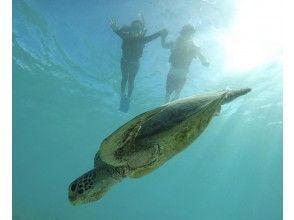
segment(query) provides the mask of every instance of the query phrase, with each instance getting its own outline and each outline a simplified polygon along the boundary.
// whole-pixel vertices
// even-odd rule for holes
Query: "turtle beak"
[[[77,197],[76,195],[70,194],[69,193],[68,198],[72,205],[76,205],[75,201]]]
[[[68,189],[68,198],[72,205],[76,205],[76,201],[78,197],[77,193],[75,192],[77,184],[75,180],[73,183],[71,183]]]

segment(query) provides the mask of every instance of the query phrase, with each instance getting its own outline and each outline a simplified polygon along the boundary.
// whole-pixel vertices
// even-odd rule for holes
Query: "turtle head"
[[[81,176],[74,181],[69,185],[68,192],[68,198],[72,205],[78,205],[93,202],[100,199],[108,190],[111,186],[117,182],[118,182],[118,179],[114,178],[113,173],[112,175],[111,170],[107,169],[104,167],[100,167],[91,170]]]

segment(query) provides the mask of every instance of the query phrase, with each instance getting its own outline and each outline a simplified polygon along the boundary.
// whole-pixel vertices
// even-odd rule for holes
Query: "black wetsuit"
[[[158,32],[149,36],[145,36],[133,37],[129,34],[129,32],[126,28],[122,28],[117,31],[116,32],[117,35],[121,37],[123,41],[121,46],[122,50],[121,67],[122,77],[125,78],[125,77],[130,80],[134,79],[138,71],[140,63],[139,64],[139,59],[141,58],[145,44],[146,44],[159,37],[160,36],[160,32]]]

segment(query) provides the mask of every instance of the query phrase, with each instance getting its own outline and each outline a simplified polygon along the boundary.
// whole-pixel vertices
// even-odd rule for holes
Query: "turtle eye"
[[[73,183],[70,188],[72,192],[76,191],[77,185],[77,183]]]

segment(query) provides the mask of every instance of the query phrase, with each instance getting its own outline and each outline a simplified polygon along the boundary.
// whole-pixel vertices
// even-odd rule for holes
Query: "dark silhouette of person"
[[[129,108],[130,99],[134,86],[134,81],[140,66],[140,59],[142,56],[145,44],[146,44],[161,36],[162,30],[146,37],[146,31],[143,17],[139,20],[134,20],[130,26],[125,26],[121,28],[118,26],[116,20],[111,20],[110,24],[112,29],[122,40],[122,44],[121,49],[122,47],[121,70],[122,75],[121,86],[121,91],[120,110],[123,112],[127,112]],[[125,95],[126,86],[128,83],[128,91]]]

